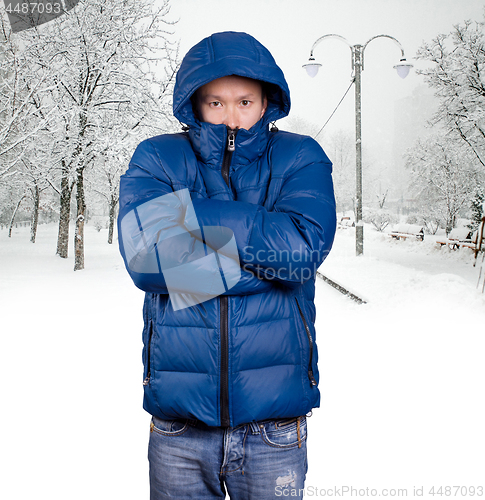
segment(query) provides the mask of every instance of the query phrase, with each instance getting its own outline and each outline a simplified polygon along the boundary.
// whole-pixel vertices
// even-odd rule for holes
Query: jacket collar
[[[216,125],[205,122],[198,122],[194,125],[190,126],[189,135],[193,148],[197,156],[202,162],[215,169],[220,169],[222,164],[227,145],[228,131],[226,125],[221,124]],[[269,138],[270,132],[268,126],[267,119],[264,117],[248,130],[242,129],[238,129],[235,142],[235,149],[232,159],[231,164],[234,169],[248,164],[258,159],[263,153],[266,148]]]

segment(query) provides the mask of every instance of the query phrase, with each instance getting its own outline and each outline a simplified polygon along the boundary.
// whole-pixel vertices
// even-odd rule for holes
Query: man
[[[144,407],[152,416],[149,450],[151,500],[224,498],[226,488],[231,499],[259,499],[302,494],[306,471],[306,414],[319,403],[314,295],[316,271],[332,247],[336,221],[330,161],[314,139],[276,130],[270,123],[287,115],[290,108],[289,90],[283,74],[266,48],[246,33],[215,33],[192,48],[183,59],[174,88],[174,115],[189,129],[183,133],[158,136],[140,143],[121,182],[119,225],[120,247],[127,269],[137,286],[147,292],[144,305]]]

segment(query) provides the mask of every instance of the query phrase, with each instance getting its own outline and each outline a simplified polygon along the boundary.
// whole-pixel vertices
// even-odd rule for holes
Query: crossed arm
[[[134,154],[128,172],[121,178],[120,197],[119,233],[120,249],[131,277],[139,288],[149,292],[165,294],[175,286],[179,292],[191,293],[193,286],[200,286],[189,278],[183,279],[183,269],[191,269],[203,282],[206,290],[212,279],[224,268],[226,277],[232,278],[232,287],[226,281],[224,294],[235,295],[262,293],[274,286],[296,287],[313,277],[331,247],[335,231],[335,205],[331,175],[331,164],[315,140],[302,139],[296,161],[282,181],[280,192],[271,211],[261,206],[239,201],[226,201],[196,197],[190,198],[188,186],[175,185],[164,170],[148,139],[140,144]],[[171,280],[169,289],[165,278],[170,275],[180,277]]]

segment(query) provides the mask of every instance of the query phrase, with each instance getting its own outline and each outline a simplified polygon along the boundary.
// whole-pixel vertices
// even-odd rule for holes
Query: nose
[[[224,124],[229,127],[229,128],[234,129],[238,128],[239,124],[238,115],[237,110],[233,107],[230,107],[226,108],[226,114]]]

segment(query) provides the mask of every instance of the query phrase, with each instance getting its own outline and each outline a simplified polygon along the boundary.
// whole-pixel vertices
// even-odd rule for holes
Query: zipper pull
[[[150,374],[149,372],[146,378],[145,378],[143,382],[143,386],[148,386],[150,381]]]
[[[227,150],[231,152],[235,151],[235,141],[236,131],[231,129],[229,129],[228,132],[228,139]]]

